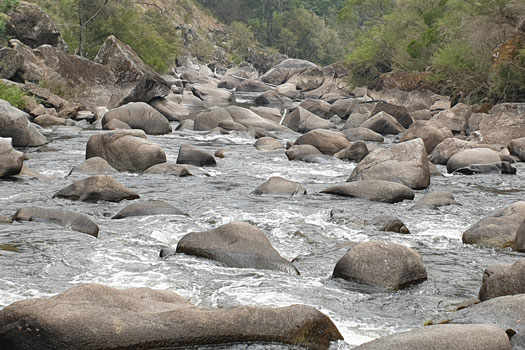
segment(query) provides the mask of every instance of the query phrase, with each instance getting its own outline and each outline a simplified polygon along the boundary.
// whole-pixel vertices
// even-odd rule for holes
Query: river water
[[[521,199],[524,190],[523,165],[518,163],[518,175],[486,175],[433,177],[428,191],[451,191],[462,205],[445,207],[435,210],[410,210],[414,202],[387,204],[320,194],[320,190],[330,185],[344,182],[356,165],[336,160],[321,164],[288,161],[283,151],[261,152],[253,148],[254,139],[245,134],[218,135],[186,131],[148,138],[164,147],[169,161],[175,161],[180,143],[189,143],[211,152],[224,148],[226,158],[218,160],[218,167],[204,169],[209,174],[181,178],[170,176],[120,173],[113,177],[145,198],[164,200],[186,212],[191,216],[153,216],[111,220],[111,216],[130,203],[85,203],[53,198],[54,192],[85,176],[77,175],[67,176],[71,168],[83,161],[88,137],[99,132],[86,127],[59,127],[46,132],[52,143],[39,149],[28,149],[26,165],[44,176],[40,178],[21,177],[0,182],[0,215],[12,215],[18,208],[26,206],[60,207],[90,215],[102,228],[98,239],[50,223],[28,222],[0,226],[0,308],[22,299],[55,295],[77,284],[94,282],[121,288],[144,287],[173,290],[196,304],[209,307],[226,307],[239,305],[280,306],[295,304],[312,305],[329,316],[345,338],[345,342],[334,344],[334,348],[347,349],[378,337],[419,327],[438,313],[452,309],[457,304],[478,294],[484,268],[490,264],[515,262],[521,255],[507,250],[499,251],[463,245],[460,236],[469,226],[493,211]],[[179,239],[187,233],[211,229],[235,220],[247,221],[261,228],[284,258],[293,259],[302,275],[296,276],[270,271],[228,268],[200,258],[178,255],[163,260],[158,257],[161,247],[175,247]],[[348,251],[349,243],[369,240],[382,240],[399,243],[414,248],[422,255],[428,274],[426,282],[398,292],[389,292],[330,278],[335,264]],[[250,193],[271,176],[280,176],[303,183],[309,192],[304,196],[255,196]],[[379,232],[363,222],[380,215],[394,215],[400,218],[411,231],[410,235]],[[348,219],[335,222],[330,219],[330,211],[335,208],[345,210]],[[421,198],[426,191],[419,191],[415,199]]]

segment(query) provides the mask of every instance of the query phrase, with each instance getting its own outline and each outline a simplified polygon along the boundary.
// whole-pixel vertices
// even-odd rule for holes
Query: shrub
[[[0,98],[9,102],[13,106],[19,109],[24,109],[25,105],[24,96],[26,96],[26,93],[16,86],[12,85],[5,84],[0,81]]]

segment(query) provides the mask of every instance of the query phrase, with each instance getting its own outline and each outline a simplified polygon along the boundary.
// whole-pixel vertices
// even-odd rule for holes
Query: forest
[[[111,33],[132,46],[145,61],[161,72],[167,71],[179,55],[189,53],[204,61],[212,61],[219,51],[226,62],[238,64],[246,59],[252,49],[257,47],[324,65],[344,61],[350,72],[349,85],[377,87],[382,74],[389,72],[417,72],[425,80],[424,84],[440,93],[459,96],[466,102],[476,102],[525,101],[525,42],[523,30],[515,29],[524,26],[525,2],[518,0],[362,0],[164,0],[147,1],[127,0],[33,0],[54,17],[71,51],[86,57],[93,57],[105,38]],[[198,25],[205,16],[215,17],[226,29],[221,33],[212,35]],[[5,14],[18,0],[2,0],[0,12]],[[193,35],[192,41],[187,41],[187,34]],[[184,26],[193,20],[194,26]],[[3,19],[0,15],[0,33]]]

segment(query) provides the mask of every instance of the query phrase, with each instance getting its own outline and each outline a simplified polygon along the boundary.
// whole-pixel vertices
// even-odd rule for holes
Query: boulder
[[[237,86],[236,91],[241,92],[264,92],[268,90],[271,90],[272,88],[263,82],[258,80],[248,79],[243,81]]]
[[[11,143],[11,139],[7,138],[0,138],[0,178],[16,175],[20,173],[22,169],[24,160],[24,154],[18,151],[13,148]]]
[[[194,120],[188,119],[181,121],[180,123],[176,128],[176,130],[180,131],[181,130],[195,130],[195,124]]]
[[[295,74],[300,73],[309,69],[314,69],[319,67],[313,63],[305,60],[295,59],[287,59],[272,68],[267,72],[261,76],[261,80],[266,83],[274,85],[280,85],[284,83],[291,77]]]
[[[57,126],[59,125],[64,126],[69,124],[70,125],[74,125],[74,122],[70,120],[63,119],[52,115],[45,114],[37,117],[33,120],[35,124],[37,124],[45,128],[53,126]]]
[[[394,334],[389,336],[382,337],[370,342],[364,344],[355,348],[355,350],[390,350],[394,349],[413,350],[431,349],[434,350],[511,350],[512,348],[505,330],[491,325],[481,324],[468,324],[466,325],[441,325],[429,326],[407,332]]]
[[[169,99],[169,95],[168,98],[156,98],[148,103],[159,112],[169,121],[178,121],[182,122],[188,118],[190,113],[187,107],[181,103],[177,103]]]
[[[516,236],[521,224],[525,219],[525,202],[519,201],[507,207],[498,210],[477,222],[464,232],[462,238],[464,244],[473,244],[485,247],[502,248],[515,246]]]
[[[144,216],[157,215],[183,215],[187,216],[188,215],[179,209],[174,207],[168,203],[163,201],[157,200],[149,200],[131,204],[126,207],[118,212],[112,219],[120,219],[130,217]]]
[[[348,181],[365,180],[381,180],[401,183],[413,189],[419,190],[427,188],[430,183],[430,173],[427,155],[423,141],[420,139],[416,139],[393,145],[390,150],[381,149],[377,149],[369,153],[357,166],[352,173]]]
[[[329,119],[335,114],[331,110],[332,105],[331,105],[325,101],[318,99],[307,99],[299,104],[299,108],[300,107],[324,119]]]
[[[98,237],[99,229],[98,225],[91,220],[89,216],[71,211],[60,209],[34,207],[28,207],[24,208],[18,209],[13,218],[13,220],[20,221],[44,221],[58,224],[72,230],[88,234],[95,237]]]
[[[333,194],[343,196],[363,198],[373,201],[392,203],[396,203],[405,200],[413,200],[415,195],[411,189],[404,185],[392,182],[377,180],[366,180],[362,181],[357,181],[330,187],[320,192],[322,193]]]
[[[95,175],[87,178],[83,180],[79,180],[57,192],[53,197],[63,198],[88,202],[106,201],[115,202],[119,202],[123,200],[131,200],[138,199],[139,195],[127,188],[123,185],[115,180],[111,176],[105,175]]]
[[[478,148],[485,148],[490,149],[497,152],[501,155],[508,155],[507,149],[505,145],[491,144],[480,144],[475,142],[462,140],[454,137],[444,140],[435,147],[430,156],[430,160],[435,164],[447,165],[447,163],[452,156],[459,152],[467,149]]]
[[[358,141],[363,141],[380,142],[380,143],[384,142],[384,137],[381,135],[367,128],[358,127],[356,128],[350,128],[342,130],[342,132],[346,137],[349,141],[353,142]]]
[[[403,126],[403,128],[407,129],[412,125],[413,121],[406,107],[392,104],[385,102],[380,102],[375,105],[375,107],[370,115],[373,116],[380,112],[383,112],[395,118],[397,122]]]
[[[29,120],[30,118],[28,114],[12,106],[6,101],[0,99],[0,137],[7,137],[12,138],[12,144],[16,147],[33,147],[40,146],[48,142],[47,140]]]
[[[342,160],[346,160],[355,162],[359,162],[368,155],[369,151],[365,143],[363,142],[355,142],[350,146],[336,153],[334,156],[335,157]]]
[[[330,110],[331,114],[334,115],[333,114],[337,115],[341,118],[343,119],[347,119],[353,112],[354,106],[359,102],[352,98],[348,98],[346,99],[340,99],[336,101],[331,105]]]
[[[226,108],[220,107],[215,107],[206,111],[200,112],[195,118],[194,129],[198,131],[204,131],[211,130],[218,127],[225,122],[234,122],[230,114]]]
[[[180,146],[178,157],[176,164],[188,164],[201,167],[206,166],[216,166],[216,160],[212,155],[207,152],[198,149],[188,144],[184,144]]]
[[[303,185],[297,182],[292,181],[285,179],[281,177],[274,176],[269,179],[264,183],[258,186],[252,193],[256,195],[271,194],[288,194],[293,195],[300,194],[306,194],[307,192]]]
[[[430,120],[432,117],[433,116],[431,111],[426,109],[421,109],[423,110],[419,110],[411,112],[410,115],[414,121],[423,120]]]
[[[278,150],[283,148],[283,145],[278,140],[271,137],[264,137],[257,139],[257,140],[254,145],[257,150],[262,151],[271,151]]]
[[[229,267],[263,269],[280,271],[293,274],[299,274],[298,270],[289,262],[280,256],[278,252],[272,247],[270,242],[262,231],[256,227],[244,222],[233,222],[209,231],[203,232],[193,232],[186,235],[178,242],[176,253],[183,253],[197,256],[217,261],[224,264]]]
[[[120,89],[124,90],[123,97],[116,102],[116,105],[123,105],[130,102],[149,102],[154,99],[168,96],[171,90],[169,84],[158,74],[145,64],[139,56],[135,53],[131,47],[117,39],[112,35],[107,38],[95,57],[94,61],[109,68],[114,75],[116,80],[115,83]]]
[[[404,234],[410,234],[408,229],[404,223],[399,219],[395,217],[391,216],[378,216],[373,219],[371,223],[373,224],[378,231],[389,232],[399,233]]]
[[[299,106],[291,112],[287,114],[283,121],[283,125],[297,132],[302,133],[306,133],[313,130],[318,129],[332,129],[336,126],[331,122],[320,117]]]
[[[145,170],[143,174],[156,174],[173,175],[179,177],[192,176],[192,172],[186,166],[167,162],[165,163],[157,164]]]
[[[369,117],[368,114],[362,113],[352,113],[348,118],[345,123],[343,129],[358,128],[362,125],[367,121]],[[373,131],[367,128],[365,128],[371,131]]]
[[[523,273],[525,270],[525,259],[521,259],[512,264],[502,264],[489,266],[484,272],[482,283],[479,293],[479,299],[482,301],[502,296],[520,294],[525,294],[525,274]]]
[[[143,131],[139,130],[121,130],[119,131],[109,132],[91,136],[88,141],[86,148],[86,159],[94,157],[100,157],[106,160],[111,166],[120,171],[141,172],[156,164],[162,163],[166,162],[166,156],[163,150],[157,145],[147,140]]]
[[[323,155],[315,146],[304,144],[306,145],[294,145],[288,149],[285,153],[287,157],[290,161],[297,160],[301,161],[307,158],[317,157]]]
[[[425,145],[426,153],[431,154],[435,147],[439,144],[445,139],[453,137],[452,133],[449,129],[444,127],[440,128],[435,124],[430,122],[422,121],[415,121],[410,127],[410,128],[401,134],[399,141],[402,142],[418,138],[422,139]]]
[[[420,199],[415,204],[411,209],[421,209],[423,208],[436,209],[443,206],[454,205],[462,205],[456,201],[452,193],[448,192],[430,192]]]
[[[21,0],[8,14],[8,19],[6,23],[6,31],[9,36],[14,37],[30,47],[35,48],[46,44],[57,47],[63,50],[67,50],[67,45],[63,39],[55,24],[49,16],[36,5]]]
[[[0,79],[10,79],[14,77],[17,72],[23,68],[24,59],[22,55],[18,53],[15,49],[6,47],[2,47],[0,50]]]
[[[398,290],[414,284],[422,282],[427,279],[427,274],[421,257],[415,250],[398,244],[383,242],[375,242],[371,241],[357,244],[348,251],[337,263],[333,272],[333,278],[342,278],[346,280],[354,281],[393,290]]]
[[[133,288],[121,290],[96,284],[76,285],[63,293],[50,298],[31,299],[14,303],[0,311],[0,328],[2,332],[0,343],[4,349],[44,349],[67,350],[78,349],[81,343],[83,349],[107,350],[112,349],[183,349],[209,347],[213,348],[226,347],[232,344],[261,344],[276,343],[318,350],[328,350],[330,343],[343,338],[329,318],[312,306],[296,305],[279,308],[248,307],[222,308],[217,309],[196,307],[174,292],[144,288]]]
[[[278,108],[264,107],[260,106],[258,107],[250,107],[250,110],[254,112],[261,117],[268,120],[273,122],[279,124],[282,118],[282,116],[279,109]]]
[[[366,128],[370,129],[382,135],[396,135],[401,133],[405,131],[405,129],[395,118],[384,112],[380,112],[363,122],[360,126]]]
[[[102,120],[102,125],[104,129],[106,124],[113,120],[118,120],[123,122],[132,127],[130,128],[143,130],[146,134],[155,135],[161,135],[171,133],[172,130],[168,120],[159,112],[149,105],[143,102],[133,102],[135,103],[130,103],[111,110],[106,113],[105,114]]]
[[[518,229],[516,233],[516,237],[514,247],[514,249],[520,252],[525,252],[525,224],[522,222]]]
[[[515,139],[510,142],[509,146],[509,150],[512,155],[514,155],[519,158],[520,161],[523,162],[525,161],[525,137]]]
[[[447,128],[454,134],[465,134],[467,129],[468,121],[472,113],[472,110],[470,106],[460,103],[452,108],[441,112],[434,116],[431,120],[434,122]]]
[[[465,173],[461,170],[467,168],[472,168],[476,165],[501,165],[501,160],[500,155],[495,151],[485,148],[474,148],[470,149],[467,149],[454,154],[447,162],[447,172],[450,173],[456,172],[460,172]]]
[[[118,119],[113,119],[109,121],[108,121],[105,123],[103,128],[106,130],[131,130],[133,129],[131,126],[124,122]]]
[[[325,79],[324,73],[320,68],[316,67],[312,67],[306,69],[303,71],[294,75],[286,81],[289,83],[293,83],[297,88],[297,90],[306,91],[310,91],[319,88],[324,83]]]
[[[81,164],[74,167],[71,171],[69,175],[75,173],[79,173],[89,175],[110,175],[118,172],[112,167],[106,160],[100,157],[93,157],[86,160]]]
[[[226,108],[234,122],[242,125],[247,128],[261,129],[267,131],[281,131],[285,129],[285,128],[276,123],[269,120],[261,117],[254,112],[248,109],[242,107],[236,106],[228,106]]]
[[[303,98],[303,95],[301,91],[297,89],[296,85],[291,83],[287,82],[276,87],[275,90],[279,95],[287,97],[293,100],[299,100]]]
[[[321,129],[316,129],[309,132],[301,136],[295,141],[295,145],[311,145],[318,149],[321,153],[325,154],[332,155],[347,147],[351,146],[351,142],[346,139],[345,135],[339,132]]]
[[[280,95],[276,90],[269,90],[256,97],[254,101],[256,106],[260,106],[275,107],[280,109],[284,107],[289,108],[293,105],[293,101],[289,98],[285,96]]]
[[[512,140],[525,137],[525,122],[521,115],[504,112],[500,112],[499,114],[492,114],[482,119],[479,125],[481,138],[484,143],[493,143],[506,145],[510,143]]]

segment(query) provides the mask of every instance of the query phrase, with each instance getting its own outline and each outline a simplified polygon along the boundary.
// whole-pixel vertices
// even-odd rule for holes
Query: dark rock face
[[[179,153],[177,160],[177,164],[188,164],[201,167],[208,166],[216,166],[216,160],[212,155],[207,152],[198,149],[192,146],[187,144],[183,144],[180,148]]]
[[[146,134],[153,135],[159,135],[168,134],[172,132],[171,126],[166,118],[159,112],[147,104],[142,102],[138,102],[136,103],[130,103],[109,111],[105,114],[102,120],[102,124],[105,129],[106,124],[113,120],[118,120],[125,123],[134,129],[142,129]]]
[[[22,169],[24,158],[24,154],[14,149],[11,144],[11,140],[4,138],[0,138],[0,178],[6,177],[19,174]]]
[[[0,99],[0,137],[8,137],[12,138],[12,144],[16,147],[33,147],[40,146],[47,143],[47,139],[37,129],[34,124],[30,123],[28,114],[12,106],[6,101]]]
[[[114,349],[141,349],[150,350],[159,349],[192,348],[200,346],[218,346],[234,343],[247,344],[272,342],[299,346],[314,350],[327,350],[331,342],[343,338],[329,318],[312,307],[300,305],[278,308],[239,307],[228,309],[201,309],[189,303],[176,293],[146,288],[136,288],[120,290],[96,284],[88,284],[74,287],[54,297],[21,301],[14,303],[0,311],[0,346],[4,349],[44,349],[67,350],[79,349],[79,344],[85,349],[109,350]]]
[[[56,193],[54,197],[64,198],[89,202],[106,201],[115,202],[119,202],[126,199],[129,200],[138,199],[139,195],[128,189],[123,185],[115,180],[111,176],[103,175],[97,175],[86,179],[77,181]]]
[[[166,162],[166,156],[163,150],[157,145],[148,141],[143,131],[139,130],[118,130],[120,131],[109,132],[91,136],[86,147],[86,159],[94,157],[99,157],[105,159],[111,166],[120,171],[141,172],[157,164]]]
[[[307,192],[303,185],[299,183],[288,180],[281,177],[272,177],[264,183],[259,186],[254,190],[253,194],[259,195],[268,194],[288,194],[293,195],[300,194],[306,194]]]
[[[502,248],[515,246],[516,237],[521,224],[525,219],[525,202],[519,201],[505,208],[496,211],[489,216],[482,219],[478,222],[471,226],[468,230],[464,232],[462,237],[463,243],[470,244],[474,244],[486,247]]]
[[[333,186],[321,191],[321,193],[333,194],[338,195],[352,197],[364,198],[369,200],[390,203],[396,203],[405,200],[413,200],[415,195],[411,189],[404,185],[391,182],[376,180],[365,180],[363,181],[358,181],[347,183],[343,185]]]
[[[187,215],[187,214],[166,202],[158,200],[143,201],[145,202],[134,203],[129,205],[117,213],[112,219],[120,219],[130,217],[138,216],[161,215]]]
[[[91,236],[98,237],[99,229],[98,225],[95,223],[86,215],[66,210],[60,209],[43,208],[35,207],[26,207],[18,210],[14,215],[13,220],[20,221],[45,221],[59,224],[60,225],[73,230],[91,235]]]
[[[230,267],[263,269],[280,271],[293,274],[299,274],[296,268],[289,262],[280,256],[278,252],[273,248],[264,233],[256,227],[247,223],[239,222],[233,222],[205,232],[193,232],[186,235],[180,240],[177,246],[177,253],[183,253],[197,256],[217,261]]]
[[[112,174],[117,173],[117,170],[112,167],[105,159],[98,157],[94,157],[86,160],[81,164],[75,167],[71,170],[70,175],[74,173],[80,173],[88,175],[108,175]]]
[[[506,295],[525,294],[525,259],[520,259],[513,264],[505,265],[494,265],[490,266],[484,271],[482,284],[479,293],[479,299],[482,301]]]
[[[51,18],[36,5],[22,1],[8,13],[9,17],[6,26],[7,34],[18,39],[30,47],[35,48],[42,45],[47,44],[63,49],[67,49],[67,44],[65,43]]]
[[[321,129],[317,129],[309,132],[301,136],[295,141],[295,145],[311,145],[318,149],[321,153],[325,154],[332,155],[347,147],[351,146],[351,144],[342,133],[334,131],[325,130]]]
[[[336,265],[333,273],[333,277],[346,279],[394,290],[397,290],[413,284],[421,282],[427,279],[427,274],[421,257],[416,251],[401,245],[383,242],[364,242],[352,247]]]
[[[380,112],[384,112],[396,119],[398,123],[402,125],[405,129],[409,128],[413,122],[413,121],[406,107],[402,106],[395,105],[385,102],[378,102],[375,107],[371,114],[373,116]]]
[[[355,350],[391,350],[395,349],[412,350],[432,349],[433,350],[510,350],[512,348],[507,335],[503,329],[494,326],[481,324],[473,325],[439,325],[426,327],[403,333],[400,333],[389,336],[383,337],[357,347]]]

